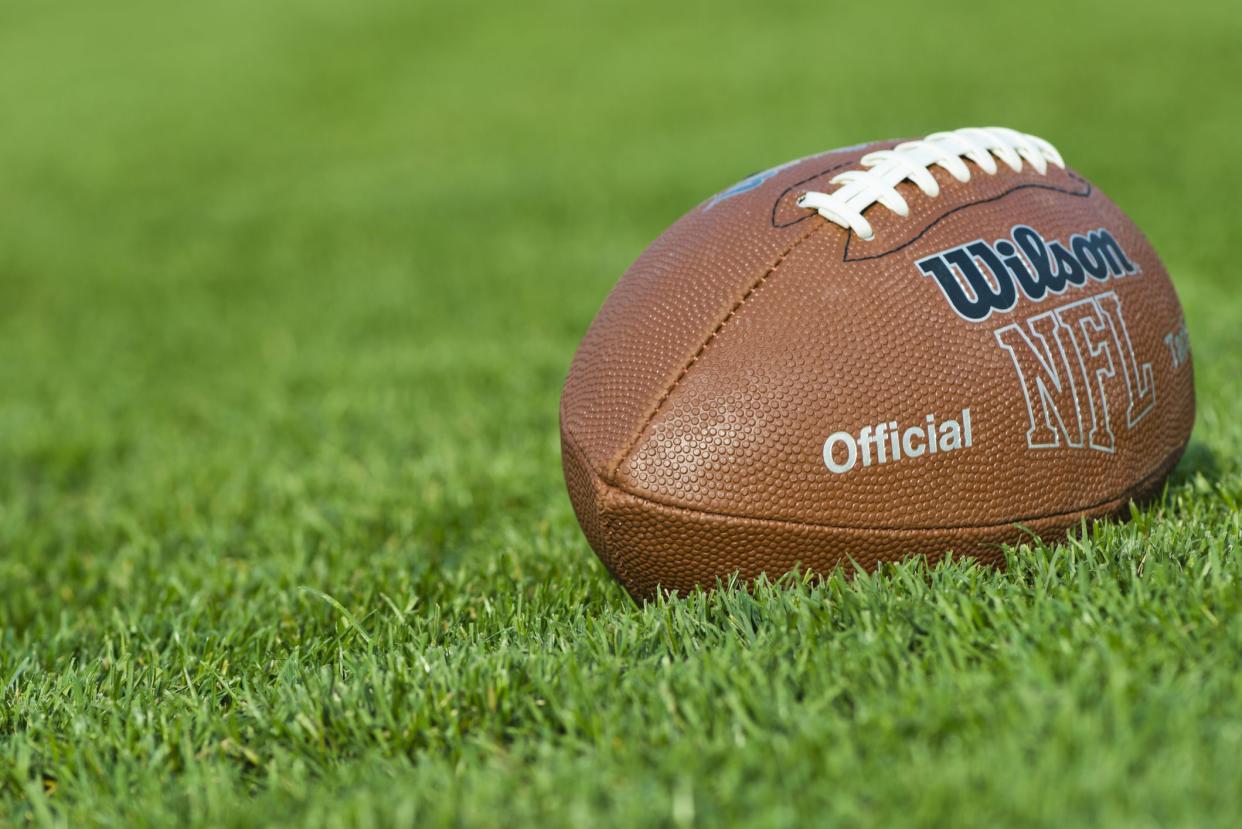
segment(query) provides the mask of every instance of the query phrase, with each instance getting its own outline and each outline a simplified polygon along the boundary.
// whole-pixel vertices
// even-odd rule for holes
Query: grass
[[[1239,13],[1235,3],[1056,3],[1035,7],[714,4],[368,3],[56,4],[9,0],[0,14],[0,825],[615,825],[1234,826],[1242,809],[1242,302],[1237,299]],[[754,170],[828,147],[975,123],[1005,123],[1043,135],[1135,217],[1162,253],[1182,295],[1194,347],[1200,413],[1193,444],[1160,503],[1059,544],[1015,548],[1007,572],[912,562],[869,576],[715,592],[636,607],[607,577],[582,540],[561,484],[555,406],[573,348],[612,282],[648,241],[692,204]]]

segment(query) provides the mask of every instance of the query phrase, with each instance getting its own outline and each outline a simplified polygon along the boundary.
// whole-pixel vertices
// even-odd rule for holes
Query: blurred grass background
[[[1232,825],[1242,803],[1238,500],[1242,495],[1242,302],[1238,296],[1242,11],[1236,3],[844,4],[481,2],[58,3],[9,0],[0,5],[0,823],[364,824],[373,821],[716,824],[729,818],[757,823]],[[580,537],[560,481],[555,402],[574,347],[609,287],[645,244],[690,206],[757,169],[837,145],[995,123],[1043,135],[1135,218],[1164,257],[1186,306],[1200,395],[1196,440],[1165,504],[1071,545],[1018,550],[1008,575],[948,564],[925,586],[917,563],[874,579],[634,608],[608,579]]]

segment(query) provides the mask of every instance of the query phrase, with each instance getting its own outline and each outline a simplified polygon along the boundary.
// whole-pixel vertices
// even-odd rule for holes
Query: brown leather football
[[[1157,491],[1184,451],[1194,420],[1193,376],[1182,312],[1167,273],[1142,232],[1097,188],[1069,168],[1048,142],[1005,128],[962,129],[908,142],[887,141],[823,153],[754,175],[694,208],[648,247],[617,284],[580,344],[564,388],[560,412],[564,472],[574,507],[590,546],[631,595],[714,586],[719,578],[873,565],[915,553],[938,559],[949,551],[1001,564],[1001,545],[1033,534],[1054,539],[1084,520],[1112,516]]]

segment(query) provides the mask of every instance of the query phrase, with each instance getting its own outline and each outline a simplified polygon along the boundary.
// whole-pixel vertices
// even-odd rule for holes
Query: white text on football
[[[823,446],[823,459],[828,469],[835,474],[844,474],[860,466],[867,467],[956,450],[973,445],[971,414],[969,407],[960,412],[960,419],[948,419],[938,423],[935,414],[928,414],[921,425],[901,427],[896,420],[864,426],[856,436],[848,432],[839,431],[829,435]]]

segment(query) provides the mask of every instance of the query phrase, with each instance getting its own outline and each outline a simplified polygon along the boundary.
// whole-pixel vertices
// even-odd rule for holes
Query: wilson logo
[[[1070,237],[1068,244],[1045,240],[1037,230],[1025,225],[1018,225],[1011,229],[1010,238],[990,243],[978,240],[926,257],[916,263],[924,275],[934,278],[943,294],[958,315],[972,322],[982,322],[994,311],[1005,312],[1015,308],[1020,293],[1032,301],[1041,302],[1050,294],[1061,294],[1071,287],[1082,287],[1089,278],[1102,282],[1134,274],[1139,270],[1128,257],[1111,233],[1103,228]]]
[[[994,331],[998,344],[1011,356],[1029,413],[1028,445],[1032,450],[1065,446],[1114,452],[1117,428],[1131,429],[1155,407],[1156,399],[1151,364],[1137,361],[1116,292],[1110,291],[1036,315],[1025,322],[1006,325]],[[1113,417],[1122,406],[1125,417]]]

